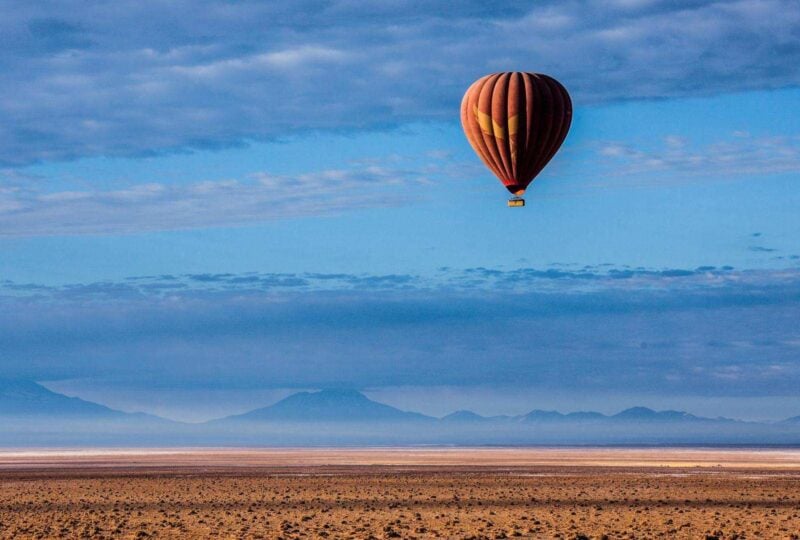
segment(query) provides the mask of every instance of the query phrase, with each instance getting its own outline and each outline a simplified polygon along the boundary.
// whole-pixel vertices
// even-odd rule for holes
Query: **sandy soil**
[[[682,538],[800,538],[800,455],[797,451],[528,449],[446,450],[372,449],[358,450],[217,450],[0,452],[0,538],[426,538]]]

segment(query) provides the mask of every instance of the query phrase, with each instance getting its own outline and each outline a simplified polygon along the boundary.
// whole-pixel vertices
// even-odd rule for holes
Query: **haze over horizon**
[[[410,0],[364,7],[346,0],[305,0],[287,5],[253,2],[118,1],[112,5],[66,1],[0,6],[0,378],[38,381],[55,391],[118,408],[196,422],[265,406],[301,389],[352,388],[388,405],[438,416],[464,408],[486,415],[525,413],[532,409],[617,411],[636,405],[755,420],[776,420],[800,414],[800,88],[800,4],[790,0],[712,1],[508,2],[502,11],[475,0],[442,5]],[[507,193],[473,154],[459,126],[459,99],[472,81],[485,73],[504,70],[544,72],[563,82],[574,100],[574,124],[562,149],[532,186],[524,209],[506,208]]]
[[[800,416],[769,422],[748,422],[728,417],[709,418],[675,410],[658,411],[639,406],[608,414],[591,411],[562,413],[550,410],[531,410],[519,415],[483,416],[465,409],[438,417],[400,409],[371,399],[358,391],[338,389],[295,393],[271,405],[200,422],[179,422],[148,414],[124,412],[77,398],[66,397],[32,382],[0,380],[0,454],[22,447],[58,448],[183,447],[292,447],[459,446],[625,445],[650,446],[700,445],[705,446],[795,446],[800,435]]]
[[[140,396],[126,404],[125,398],[97,404],[127,413],[148,413],[170,420],[189,423],[202,423],[270,408],[305,394],[317,395],[324,393],[354,392],[374,402],[381,403],[405,412],[422,414],[428,417],[441,419],[461,413],[473,413],[485,418],[500,417],[518,417],[539,411],[553,412],[564,415],[576,413],[597,413],[610,416],[634,409],[647,409],[657,411],[676,411],[705,417],[677,404],[673,407],[649,407],[645,405],[631,405],[622,409],[607,407],[600,410],[592,410],[579,406],[580,400],[565,400],[562,407],[537,407],[521,405],[522,400],[516,396],[512,399],[499,399],[496,390],[482,401],[474,401],[474,389],[449,388],[449,399],[441,397],[442,389],[436,387],[433,400],[429,394],[427,402],[421,400],[415,394],[419,389],[401,388],[397,390],[393,388],[388,391],[360,391],[349,389],[272,390],[251,392],[244,391],[236,404],[226,400],[221,408],[218,404],[212,404],[210,408],[187,410],[174,409],[166,411],[173,416],[163,414],[152,404],[144,410],[137,407],[147,402]],[[736,412],[729,402],[723,401],[716,404],[724,414],[715,414],[710,418],[723,418],[739,421],[783,422],[787,417],[755,417],[732,414]],[[63,394],[71,398],[85,399],[88,393],[91,398],[92,391],[82,391],[84,398],[78,398],[75,391]],[[214,391],[203,390],[203,396],[209,401],[214,401]],[[61,394],[55,385],[41,384],[49,390]],[[555,400],[550,396],[542,403],[552,404]],[[460,403],[468,403],[464,408],[452,408]],[[508,406],[509,402],[517,405],[513,409]],[[98,395],[107,398],[108,394],[103,392]],[[478,405],[477,409],[469,404]],[[493,410],[487,413],[487,407]],[[196,404],[196,399],[191,402]]]

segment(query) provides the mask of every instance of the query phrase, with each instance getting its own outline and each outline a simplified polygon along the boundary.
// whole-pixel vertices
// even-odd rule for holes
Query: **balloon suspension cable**
[[[515,196],[508,200],[508,206],[511,207],[524,207],[525,205],[525,201],[522,197],[518,196]]]

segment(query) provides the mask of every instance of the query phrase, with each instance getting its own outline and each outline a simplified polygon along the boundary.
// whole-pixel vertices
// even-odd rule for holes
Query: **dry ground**
[[[242,451],[62,453],[0,453],[0,538],[454,538],[604,538],[800,538],[800,462],[793,452],[641,451],[539,450],[488,450],[408,451],[390,450]]]

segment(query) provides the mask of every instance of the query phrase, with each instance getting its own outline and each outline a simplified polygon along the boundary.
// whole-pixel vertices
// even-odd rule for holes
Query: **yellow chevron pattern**
[[[477,106],[474,105],[473,112],[480,127],[485,134],[496,137],[498,139],[505,140],[506,136],[506,130],[489,115],[480,111]]]

